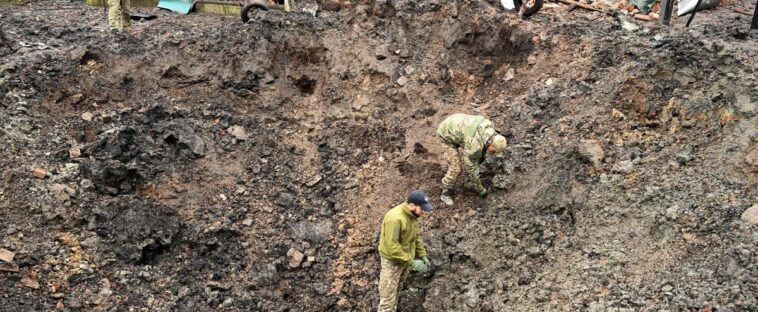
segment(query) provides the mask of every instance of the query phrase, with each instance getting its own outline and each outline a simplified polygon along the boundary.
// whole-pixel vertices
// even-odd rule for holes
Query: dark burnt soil
[[[685,29],[681,18],[669,29],[647,22],[636,32],[625,30],[615,18],[552,6],[525,22],[482,1],[378,1],[349,11],[287,14],[272,10],[243,25],[237,17],[202,14],[179,16],[159,11],[157,20],[138,22],[130,33],[110,33],[101,9],[72,4],[0,5],[0,169],[1,247],[15,253],[14,263],[0,266],[0,311],[94,310],[125,311],[375,310],[379,267],[376,239],[382,214],[416,187],[430,192],[438,209],[424,217],[421,228],[435,269],[427,275],[412,275],[401,295],[401,311],[658,311],[754,311],[758,309],[758,234],[755,226],[740,220],[740,213],[758,202],[758,48],[756,33],[746,31],[749,21],[725,7],[699,14],[692,28]],[[453,112],[486,113],[510,140],[508,157],[486,162],[483,176],[494,192],[482,200],[469,191],[458,192],[454,208],[437,203],[445,164],[433,134],[439,120]]]

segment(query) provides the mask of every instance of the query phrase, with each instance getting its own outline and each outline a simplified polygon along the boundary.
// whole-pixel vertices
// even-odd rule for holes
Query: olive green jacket
[[[445,118],[438,126],[436,133],[440,141],[444,144],[452,148],[461,149],[463,154],[461,159],[464,169],[467,173],[470,181],[478,192],[485,190],[479,178],[479,165],[483,160],[486,153],[485,148],[486,143],[496,132],[491,122],[482,116],[478,115],[454,114]]]
[[[423,242],[420,237],[419,232],[418,218],[412,213],[406,203],[402,203],[386,212],[384,217],[380,234],[379,251],[381,256],[396,263],[408,265],[410,261],[418,257],[423,257],[427,255]]]

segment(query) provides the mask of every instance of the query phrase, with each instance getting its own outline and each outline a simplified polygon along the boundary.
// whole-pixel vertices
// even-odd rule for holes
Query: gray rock
[[[294,206],[295,204],[295,196],[287,192],[280,192],[278,197],[275,202],[276,205],[281,206],[286,208],[290,208]]]
[[[632,161],[628,160],[617,162],[612,169],[613,174],[614,173],[618,173],[625,174],[630,173],[633,169],[633,165]]]
[[[675,220],[678,216],[679,210],[679,206],[675,204],[674,204],[666,210],[666,216],[670,219]]]
[[[304,221],[296,224],[292,227],[294,238],[298,240],[305,240],[311,243],[322,243],[327,241],[331,238],[332,234],[333,223],[329,221],[316,222]]]
[[[741,221],[742,220],[751,224],[758,225],[758,204],[756,204],[751,207],[742,213],[741,217]]]
[[[735,106],[739,112],[751,116],[758,113],[758,101],[752,101],[749,94],[737,94],[735,97]]]
[[[299,268],[304,258],[304,254],[298,250],[294,248],[290,248],[287,253],[288,263],[289,267],[292,268]]]
[[[695,156],[692,153],[692,151],[686,150],[676,154],[676,158],[677,162],[681,165],[683,165],[693,160],[694,160]]]

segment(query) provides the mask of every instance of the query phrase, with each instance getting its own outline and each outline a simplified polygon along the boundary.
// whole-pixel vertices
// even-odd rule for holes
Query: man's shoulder
[[[390,209],[386,212],[384,217],[385,221],[389,220],[402,219],[403,213],[403,207],[404,203],[402,203],[397,205]]]

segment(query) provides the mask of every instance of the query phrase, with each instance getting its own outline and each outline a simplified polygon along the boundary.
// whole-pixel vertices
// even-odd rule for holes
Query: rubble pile
[[[0,6],[0,160],[0,310],[21,311],[159,310],[198,311],[375,310],[378,299],[379,256],[376,247],[381,216],[413,189],[425,189],[436,201],[445,164],[433,130],[446,115],[458,112],[486,114],[509,140],[505,159],[486,161],[482,173],[491,195],[481,199],[473,192],[458,192],[453,208],[434,201],[436,208],[420,224],[434,270],[410,277],[400,296],[400,311],[625,311],[652,310],[755,311],[758,307],[758,234],[756,224],[758,194],[758,46],[745,18],[724,6],[698,15],[698,23],[685,29],[683,19],[674,19],[671,27],[550,5],[526,20],[487,1],[325,1],[319,14],[267,10],[245,24],[236,16],[155,12],[157,19],[136,22],[130,32],[109,32],[101,9],[74,4],[36,2]],[[602,0],[584,4],[602,9]]]

